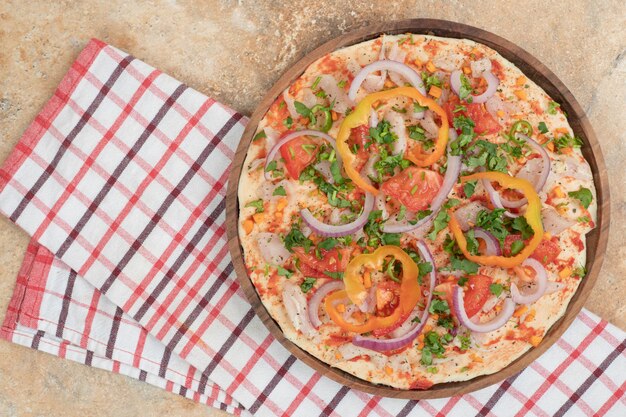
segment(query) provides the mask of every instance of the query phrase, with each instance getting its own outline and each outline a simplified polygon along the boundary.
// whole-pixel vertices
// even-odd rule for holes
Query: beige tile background
[[[345,0],[247,1],[151,1],[142,3],[117,0],[95,2],[49,1],[5,1],[0,1],[0,160],[4,160],[24,130],[54,90],[66,70],[90,37],[97,37],[127,51],[201,91],[249,115],[262,96],[285,69],[314,47],[344,32],[373,22],[414,17],[445,18],[487,29],[520,45],[552,69],[572,91],[588,114],[601,142],[611,182],[612,218],[609,245],[601,275],[586,307],[621,327],[626,329],[626,261],[626,211],[624,159],[626,155],[626,3],[619,1],[401,1],[370,2]],[[0,346],[0,415],[17,416],[222,416],[226,414],[130,379],[62,360],[1,341]],[[4,314],[28,238],[23,232],[2,217],[0,221],[0,320]]]

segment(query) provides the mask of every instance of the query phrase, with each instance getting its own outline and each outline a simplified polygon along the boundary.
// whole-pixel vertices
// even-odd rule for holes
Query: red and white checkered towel
[[[626,415],[626,342],[624,332],[584,311],[560,340],[531,367],[502,383],[468,395],[439,400],[413,401],[382,398],[346,388],[324,377],[293,357],[270,335],[240,292],[226,246],[224,200],[229,166],[246,121],[244,117],[119,50],[94,39],[83,50],[54,95],[22,137],[0,171],[0,211],[32,236],[1,333],[4,339],[76,361],[128,375],[238,415],[277,416],[537,415]]]

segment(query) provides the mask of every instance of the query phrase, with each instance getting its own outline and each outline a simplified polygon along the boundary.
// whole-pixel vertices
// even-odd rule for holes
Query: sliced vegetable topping
[[[336,147],[335,140],[326,133],[314,130],[301,130],[287,133],[271,148],[267,155],[264,169],[265,173],[265,179],[270,181],[276,176],[277,164],[275,158],[279,150],[285,161],[287,170],[293,179],[298,179],[302,171],[309,164],[315,160],[315,155],[317,152],[317,146],[309,137],[318,137],[327,141],[336,152]],[[299,145],[293,146],[285,146],[298,139]]]
[[[443,181],[442,176],[437,172],[421,168],[413,167],[409,167],[392,177],[381,185],[380,190],[386,195],[390,196],[398,201],[411,211],[416,212],[427,209],[441,188]]]
[[[380,247],[371,254],[362,254],[353,258],[346,268],[344,275],[345,290],[336,292],[326,297],[325,308],[331,319],[343,329],[357,333],[361,333],[392,326],[402,317],[410,313],[415,307],[421,297],[421,293],[417,278],[418,274],[418,267],[407,253],[397,246],[386,245]],[[391,257],[401,264],[401,279],[398,306],[388,316],[379,316],[367,313],[364,322],[358,324],[346,320],[337,308],[337,303],[347,299],[360,307],[369,295],[364,283],[364,276],[368,270],[381,270],[387,257]]]
[[[423,167],[429,166],[438,160],[445,152],[448,139],[448,118],[442,108],[433,100],[422,95],[417,89],[410,87],[400,87],[393,89],[379,92],[368,95],[355,107],[354,111],[343,120],[337,138],[337,149],[344,162],[345,171],[358,187],[375,195],[380,192],[366,180],[357,170],[354,165],[356,157],[351,151],[348,142],[352,130],[363,125],[368,125],[372,105],[379,100],[387,100],[395,97],[402,96],[414,99],[421,105],[429,108],[441,117],[441,125],[433,153],[422,153],[420,149],[416,152],[407,152],[405,157],[417,165]]]
[[[521,192],[528,200],[528,204],[524,216],[527,222],[534,234],[524,249],[523,249],[516,255],[509,257],[494,255],[475,255],[469,252],[467,240],[453,212],[449,211],[450,218],[449,227],[452,232],[461,251],[467,259],[485,265],[498,266],[509,268],[520,264],[533,253],[542,240],[543,234],[543,228],[541,218],[541,202],[536,192],[533,187],[528,181],[517,178],[498,172],[482,172],[466,176],[460,178],[462,183],[478,179],[484,179],[490,181],[495,181],[505,188],[515,189]]]

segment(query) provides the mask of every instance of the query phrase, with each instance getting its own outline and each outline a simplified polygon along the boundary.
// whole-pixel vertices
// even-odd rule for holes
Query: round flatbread
[[[367,381],[403,389],[427,389],[434,384],[465,380],[499,371],[541,341],[547,330],[563,315],[585,272],[585,235],[593,228],[596,217],[596,197],[591,170],[580,151],[581,141],[575,137],[563,111],[540,87],[494,50],[472,41],[413,34],[381,37],[335,51],[314,62],[272,105],[259,124],[249,148],[239,184],[239,234],[247,270],[265,306],[287,338],[322,361]],[[402,87],[416,88],[433,105],[405,95],[383,94],[369,106],[366,123],[346,130],[349,137],[341,139],[342,124],[372,95]],[[495,172],[526,181],[535,191],[526,204],[519,190],[481,180],[463,182],[458,178],[482,172]],[[400,247],[418,267],[417,277],[393,255],[381,257],[381,265],[364,265],[362,255],[390,246]],[[383,350],[387,342],[418,326],[420,330],[394,351]],[[512,287],[527,296],[540,289],[540,298],[525,305],[512,295]],[[450,216],[454,216],[466,241],[465,253],[450,226]],[[461,288],[466,318],[460,317],[452,295]],[[418,280],[418,295],[406,293],[408,279]],[[364,78],[363,68],[379,60],[383,64]],[[349,296],[330,302],[328,298],[345,287]],[[528,213],[536,211],[542,231],[533,226]],[[449,180],[455,160],[459,159],[460,174]],[[324,298],[314,295],[331,283],[333,288]],[[491,331],[480,331],[497,320],[503,321]],[[537,235],[538,246],[524,256]],[[510,261],[519,254],[533,261]],[[436,280],[434,289],[430,287],[431,268]],[[401,316],[389,327],[389,316]],[[354,344],[360,337],[374,342]],[[495,261],[481,262],[489,253]],[[544,289],[541,283],[543,273],[548,279]],[[418,227],[395,233],[397,228]],[[311,129],[308,135],[292,133]],[[430,261],[420,246],[432,254]]]

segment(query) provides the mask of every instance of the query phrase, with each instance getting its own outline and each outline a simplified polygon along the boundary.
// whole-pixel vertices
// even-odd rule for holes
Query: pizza
[[[594,228],[597,206],[591,169],[581,152],[582,141],[575,136],[560,105],[515,66],[493,50],[474,41],[413,34],[383,36],[334,51],[314,62],[274,101],[258,125],[248,149],[238,187],[239,213],[238,230],[247,271],[264,305],[289,340],[324,362],[369,382],[404,389],[428,389],[435,384],[463,381],[501,370],[529,349],[539,345],[547,331],[562,316],[585,273],[585,235]]]

